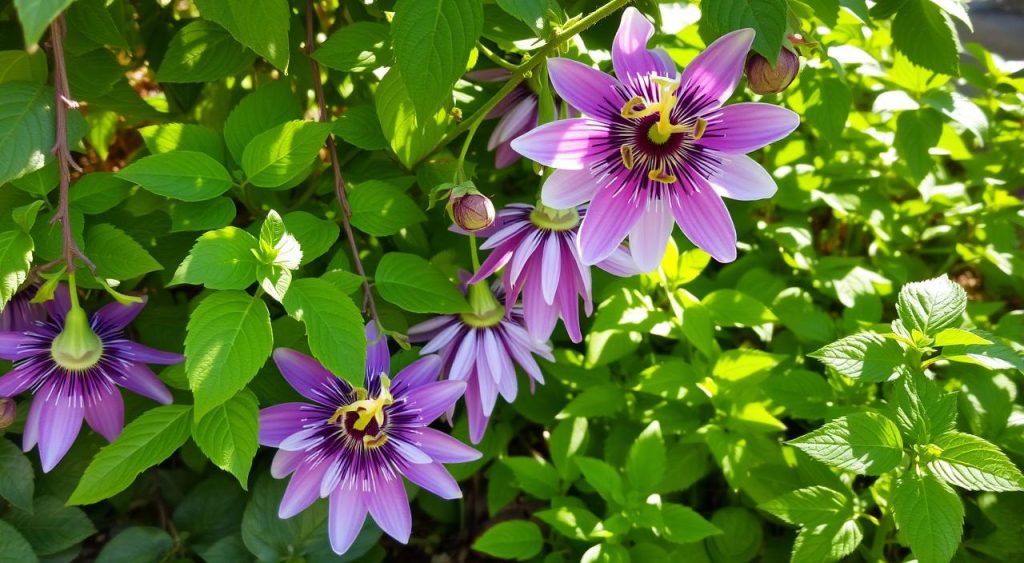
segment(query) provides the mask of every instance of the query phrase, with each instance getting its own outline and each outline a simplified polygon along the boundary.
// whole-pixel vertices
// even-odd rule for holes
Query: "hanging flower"
[[[493,288],[498,296],[498,300],[484,282],[468,286],[472,312],[455,315],[443,315],[409,328],[409,342],[427,342],[421,350],[421,355],[440,353],[443,370],[449,380],[464,381],[466,385],[465,400],[469,422],[470,441],[477,444],[482,439],[499,394],[510,404],[516,399],[518,388],[515,366],[519,365],[531,379],[531,387],[534,382],[543,384],[543,376],[533,354],[554,362],[550,345],[532,338],[525,329],[522,308],[518,306],[507,308],[498,303],[504,294],[497,285]]]
[[[586,207],[558,210],[543,205],[511,204],[499,212],[501,229],[491,235],[480,248],[491,253],[468,283],[479,283],[500,268],[504,268],[502,277],[506,309],[511,309],[522,294],[522,309],[528,331],[535,341],[548,341],[560,316],[573,343],[583,340],[579,324],[578,299],[583,298],[585,312],[588,317],[593,309],[590,267],[581,262],[576,243],[577,232]],[[597,265],[615,275],[628,276],[638,273],[631,257],[624,247],[620,247]]]
[[[46,308],[41,304],[31,303],[37,288],[32,285],[15,294],[0,313],[0,332],[20,332],[28,329],[34,325],[36,321],[42,321],[46,319]]]
[[[755,33],[746,28],[724,35],[696,57],[680,76],[665,50],[645,48],[654,28],[634,7],[626,10],[611,50],[617,79],[572,60],[557,57],[548,61],[549,78],[560,96],[585,116],[546,124],[511,142],[516,151],[546,166],[557,168],[543,185],[542,202],[554,208],[570,208],[590,200],[589,210],[580,228],[578,240],[583,264],[595,264],[611,254],[628,235],[632,256],[644,271],[654,270],[660,262],[675,222],[689,239],[719,261],[728,262],[736,258],[736,231],[721,197],[750,201],[770,197],[778,189],[771,175],[745,154],[785,137],[799,125],[799,117],[788,109],[764,103],[743,103],[722,107],[740,81],[746,57]]]
[[[461,498],[460,488],[441,463],[460,463],[479,459],[480,453],[428,425],[456,403],[467,385],[460,381],[438,381],[441,362],[437,356],[424,356],[389,379],[390,361],[386,337],[379,337],[372,323],[366,330],[369,344],[363,388],[355,388],[330,373],[315,359],[287,348],[274,351],[274,360],[290,386],[314,403],[287,403],[265,408],[260,413],[259,443],[278,448],[270,470],[275,479],[292,475],[278,511],[281,518],[291,518],[320,498],[329,498],[328,533],[333,550],[340,555],[350,548],[369,513],[385,533],[406,544],[411,532],[411,515],[402,477],[445,499]]]
[[[0,332],[0,358],[14,362],[14,369],[0,379],[0,396],[12,397],[27,390],[35,392],[23,435],[23,447],[26,452],[38,444],[43,471],[48,472],[62,459],[78,435],[83,419],[97,432],[109,441],[115,440],[123,428],[124,408],[119,386],[164,404],[172,403],[171,393],[146,364],[170,365],[184,361],[181,355],[152,349],[127,339],[123,331],[144,308],[146,300],[128,305],[115,302],[102,307],[89,318],[78,305],[76,293],[62,285],[57,291],[54,299],[46,303],[50,321],[36,321],[32,327],[20,332],[10,331]]]

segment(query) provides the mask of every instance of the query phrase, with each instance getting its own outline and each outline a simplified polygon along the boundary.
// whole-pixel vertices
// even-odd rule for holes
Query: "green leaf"
[[[203,17],[221,25],[240,43],[251,49],[282,71],[287,72],[289,63],[289,34],[290,10],[287,0],[197,0],[197,4]]]
[[[310,213],[302,211],[296,211],[284,215],[283,220],[288,231],[294,235],[301,245],[302,253],[301,264],[306,264],[325,254],[332,247],[339,237],[340,229],[336,222],[317,217]]]
[[[334,123],[333,132],[337,137],[354,146],[368,151],[381,150],[389,146],[388,141],[384,136],[378,116],[374,107],[369,105],[359,105],[348,108]]]
[[[148,526],[133,526],[124,529],[118,533],[105,544],[96,559],[96,563],[160,563],[171,551],[173,547],[173,540],[167,532],[160,528]]]
[[[157,73],[157,78],[160,82],[177,83],[213,82],[241,72],[251,65],[255,57],[251,51],[234,40],[228,32],[216,24],[205,20],[195,20],[182,28],[172,37]]]
[[[954,431],[950,431],[934,439],[934,445],[928,450],[939,452],[935,458],[928,462],[928,468],[937,477],[948,483],[970,490],[995,491],[1024,491],[1024,475],[999,448],[985,440],[973,435]]]
[[[953,328],[949,328],[941,331],[935,335],[934,344],[939,347],[959,345],[990,345],[994,342],[989,340],[978,334],[969,330],[965,330]]]
[[[903,444],[898,428],[895,423],[883,415],[872,412],[857,412],[831,421],[815,431],[788,442],[819,461],[838,468],[868,475],[879,475],[896,467],[901,461],[903,454]]]
[[[520,20],[541,36],[539,32],[544,31],[553,12],[558,17],[564,12],[556,0],[497,0],[497,4],[506,12]]]
[[[585,450],[589,440],[588,428],[589,424],[587,418],[580,417],[561,421],[553,429],[548,440],[548,451],[552,461],[558,470],[563,479],[567,479],[573,474],[577,467],[570,461],[576,456]]]
[[[578,540],[588,540],[596,530],[600,522],[597,516],[585,508],[572,506],[558,506],[558,507],[536,512],[533,515],[550,526],[556,531],[568,538]]]
[[[111,497],[127,488],[141,472],[164,461],[187,441],[189,435],[192,407],[187,405],[165,405],[147,411],[125,426],[120,436],[112,443],[102,448],[89,465],[68,501],[72,505],[91,504]]]
[[[960,499],[953,489],[930,475],[906,472],[896,480],[891,497],[892,509],[897,527],[906,539],[914,555],[920,563],[948,563],[956,551],[962,534],[964,509]]]
[[[619,385],[609,384],[599,384],[587,388],[563,407],[555,418],[562,419],[573,417],[608,417],[613,416],[625,406],[622,397],[622,389]]]
[[[13,506],[27,512],[32,512],[34,489],[34,473],[31,463],[22,451],[10,441],[6,439],[0,438],[0,497],[8,502]]]
[[[223,228],[233,221],[236,216],[237,211],[234,200],[228,197],[219,197],[214,199],[201,202],[173,202],[170,207],[171,225],[171,232],[202,231]]]
[[[514,474],[517,486],[524,491],[540,499],[547,500],[552,498],[558,494],[560,481],[559,475],[555,468],[544,460],[536,457],[512,456],[501,460]]]
[[[594,458],[579,456],[574,459],[583,475],[585,481],[606,501],[610,503],[624,504],[624,497],[622,479],[618,471],[605,461]]]
[[[539,554],[543,545],[543,539],[539,527],[532,522],[523,520],[511,520],[501,522],[486,530],[472,545],[473,549],[491,556],[506,559],[527,560]]]
[[[291,180],[311,163],[317,156],[332,128],[330,124],[310,121],[296,120],[283,123],[259,134],[246,145],[241,163],[250,184],[260,187],[279,187]]]
[[[1000,339],[994,335],[977,329],[971,329],[970,332],[977,336],[989,340],[990,344],[951,345],[942,348],[942,357],[952,361],[979,365],[991,370],[1008,370],[1015,369],[1024,374],[1024,357],[1015,349],[1006,344]]]
[[[195,419],[200,420],[216,407],[226,402],[245,386],[265,363],[273,348],[273,337],[268,310],[264,302],[241,291],[222,291],[206,297],[192,313],[188,324],[185,342],[186,372],[190,386],[195,396]]]
[[[399,0],[395,3],[392,33],[396,63],[406,87],[411,95],[416,115],[427,119],[450,101],[452,87],[465,71],[470,54],[482,31],[483,15],[481,3],[477,0],[438,0],[430,2],[415,0]]]
[[[13,209],[11,213],[12,219],[25,233],[30,233],[35,223],[38,213],[44,202],[39,199],[30,204]]]
[[[637,492],[644,496],[654,492],[664,476],[666,469],[666,449],[659,422],[655,420],[644,429],[630,447],[626,463],[626,473],[632,490]]]
[[[212,157],[200,152],[181,150],[148,156],[134,162],[117,173],[117,177],[138,184],[148,191],[166,197],[191,202],[208,200],[220,196],[232,186],[232,180],[225,167]]]
[[[365,233],[376,236],[392,236],[408,226],[427,220],[426,216],[417,203],[400,189],[383,181],[370,180],[359,184],[350,192],[349,201],[352,212],[351,219],[352,225]]]
[[[25,82],[10,82],[0,85],[0,154],[5,155],[0,161],[0,185],[42,168],[47,161],[55,139],[55,127],[52,107],[54,96],[52,89],[43,85]]]
[[[433,151],[436,144],[443,137],[449,117],[446,110],[442,109],[427,117],[422,117],[418,115],[404,83],[396,68],[392,68],[381,81],[376,92],[376,110],[383,135],[402,164],[409,168]]]
[[[333,33],[312,55],[322,65],[343,72],[363,72],[389,65],[391,60],[391,46],[389,36],[389,26],[373,22],[354,22]]]
[[[942,122],[938,113],[929,109],[901,112],[897,120],[894,144],[898,154],[906,164],[915,182],[921,182],[934,166],[934,161],[929,153],[929,149],[937,145],[941,136],[942,128]]]
[[[808,355],[819,360],[843,375],[868,383],[882,382],[908,373],[906,354],[900,344],[877,333],[870,331],[864,331],[836,341]]]
[[[204,285],[211,289],[245,289],[255,282],[258,262],[253,252],[257,249],[256,239],[246,231],[231,226],[221,229],[204,233],[198,240],[188,256],[178,268],[170,284],[182,284]]]
[[[835,490],[824,486],[813,486],[792,491],[769,501],[759,504],[758,508],[770,513],[791,524],[812,527],[849,518],[853,513],[849,500],[846,496]]]
[[[305,324],[312,353],[328,370],[356,386],[363,386],[366,351],[366,339],[362,317],[358,309],[349,297],[325,280],[313,278],[294,280],[282,303],[289,315]]]
[[[893,394],[890,400],[890,405],[896,422],[904,436],[912,443],[927,444],[935,437],[955,429],[957,406],[956,395],[952,393],[942,393],[935,383],[920,374],[911,373],[908,377],[904,377],[894,385]]]
[[[301,116],[301,111],[297,99],[290,89],[289,82],[285,80],[277,80],[260,87],[244,98],[234,107],[224,123],[224,139],[235,162],[241,163],[246,145],[256,136],[274,127]]]
[[[729,289],[715,290],[704,297],[701,301],[715,323],[725,326],[745,326],[750,327],[757,326],[774,321],[776,318],[766,306],[755,298],[739,291]]]
[[[764,56],[770,61],[775,61],[778,57],[786,30],[788,9],[785,0],[701,0],[701,34],[706,40],[715,39],[729,32],[743,28],[753,28],[756,34],[752,48]]]
[[[33,241],[31,237],[23,232],[13,231],[0,232],[0,310],[2,310],[26,280],[31,265],[33,253]]]
[[[225,162],[225,155],[224,144],[219,134],[214,130],[203,125],[184,123],[168,123],[152,125],[138,129],[148,150],[153,154],[159,154],[177,151],[192,151],[204,153],[222,163]]]
[[[15,0],[14,4],[18,13],[18,18],[22,25],[26,47],[37,43],[52,21],[74,1],[72,0]]]
[[[31,54],[22,50],[11,50],[7,51],[0,51],[0,84],[8,82],[21,81],[34,82],[42,84],[46,83],[48,76],[47,62],[45,52],[39,51]]]
[[[678,504],[665,502],[661,507],[662,533],[667,540],[674,543],[687,544],[700,541],[711,536],[722,534],[721,530],[689,507]]]
[[[138,277],[146,273],[162,270],[163,266],[152,257],[142,246],[123,231],[109,224],[100,224],[89,228],[85,235],[85,243],[88,255],[96,267],[96,276],[107,279],[126,280]]]
[[[129,46],[119,25],[112,15],[105,0],[78,0],[73,2],[66,12],[69,33],[81,33],[96,44],[130,50]],[[112,4],[111,8],[117,9]]]
[[[840,561],[854,551],[863,539],[863,532],[858,522],[853,519],[832,521],[816,526],[802,528],[794,542],[791,563],[821,563],[825,561]]]
[[[955,76],[959,74],[959,59],[960,43],[953,20],[931,0],[907,0],[900,8],[892,22],[893,46],[915,64],[930,70],[948,75]]]
[[[853,96],[849,87],[846,82],[839,78],[823,71],[817,71],[808,79],[806,88],[801,88],[807,95],[807,107],[804,122],[814,128],[820,136],[829,142],[834,144],[840,141],[850,112],[852,108]],[[804,69],[805,75],[809,73],[810,69]]]
[[[52,555],[71,548],[97,532],[94,525],[80,508],[66,506],[57,498],[45,496],[36,499],[31,513],[16,508],[5,516],[8,522],[17,529],[33,548],[38,555]]]
[[[71,207],[80,211],[85,214],[99,214],[108,211],[119,204],[127,198],[132,188],[132,183],[117,177],[113,172],[92,172],[82,175],[71,187],[69,193],[69,203]]]
[[[31,545],[18,531],[18,530],[3,520],[0,520],[0,543],[3,547],[3,552],[0,556],[5,563],[35,563],[39,561],[38,557],[34,552]]]
[[[375,276],[376,286],[382,298],[410,312],[421,313],[456,313],[466,311],[467,305],[464,297],[440,270],[419,256],[404,253],[392,252],[384,255],[378,265]]]
[[[259,405],[256,397],[250,390],[244,389],[231,399],[210,411],[197,422],[193,430],[193,437],[200,449],[213,463],[222,469],[229,472],[237,478],[243,489],[247,489],[248,476],[258,445]]]
[[[72,53],[65,53],[68,84],[76,99],[90,101],[102,98],[110,92],[118,81],[123,79],[127,68],[121,66],[119,62],[112,52],[105,48],[98,48],[79,55]]]

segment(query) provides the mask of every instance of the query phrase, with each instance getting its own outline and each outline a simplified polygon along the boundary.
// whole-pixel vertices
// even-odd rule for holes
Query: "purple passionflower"
[[[15,367],[0,379],[0,396],[15,396],[27,390],[35,392],[23,434],[23,450],[28,451],[38,444],[43,472],[48,472],[62,459],[77,437],[84,419],[90,427],[109,441],[116,439],[124,425],[124,405],[119,386],[164,404],[172,403],[171,393],[146,364],[170,365],[182,362],[183,356],[150,348],[127,339],[123,331],[144,308],[146,300],[126,305],[116,302],[105,305],[88,318],[77,302],[77,296],[62,284],[47,305],[50,321],[36,321],[32,327],[20,332],[12,331],[0,332],[0,358],[13,361]]]
[[[42,321],[46,319],[46,309],[42,304],[30,303],[35,294],[36,286],[31,286],[15,294],[7,304],[0,312],[0,332],[21,332],[28,329],[34,325],[36,321]]]
[[[428,425],[453,406],[467,386],[462,381],[438,381],[442,361],[436,356],[424,356],[398,373],[393,380],[389,379],[390,361],[386,337],[379,337],[372,324],[365,330],[369,342],[363,388],[355,388],[333,375],[316,360],[299,352],[281,348],[274,351],[274,360],[290,386],[314,403],[284,403],[260,411],[259,443],[278,448],[270,472],[276,479],[292,475],[278,511],[281,518],[291,518],[320,498],[329,498],[328,534],[332,548],[338,555],[348,551],[369,513],[385,533],[406,544],[411,532],[411,513],[402,477],[445,499],[461,498],[461,490],[442,463],[458,463],[477,460],[481,453]]]
[[[771,175],[745,154],[787,136],[799,125],[799,117],[788,109],[765,103],[741,103],[722,107],[742,78],[744,63],[754,37],[754,30],[744,28],[721,37],[693,60],[680,75],[667,53],[660,49],[648,50],[645,45],[655,32],[649,21],[634,8],[626,9],[611,51],[616,78],[564,57],[547,60],[551,83],[562,99],[581,111],[585,117],[547,123],[512,141],[512,147],[521,154],[555,170],[543,185],[542,202],[554,208],[570,208],[590,200],[590,206],[579,232],[578,242],[584,264],[595,264],[612,253],[628,235],[633,258],[644,271],[654,270],[661,260],[675,222],[686,236],[720,262],[729,262],[736,258],[736,231],[722,197],[752,201],[772,196],[778,188]]]
[[[554,361],[549,345],[530,336],[525,328],[522,308],[518,306],[506,308],[498,303],[503,297],[503,292],[497,283],[493,294],[484,282],[468,286],[473,312],[456,315],[443,315],[411,327],[408,332],[410,342],[427,342],[420,352],[424,356],[439,351],[444,372],[449,380],[466,382],[465,401],[468,415],[470,440],[475,444],[482,440],[499,394],[509,403],[515,400],[518,390],[515,365],[519,365],[531,379],[531,385],[544,382],[542,373],[533,355],[538,355],[550,361]]]
[[[542,205],[510,204],[499,213],[501,229],[489,236],[480,249],[492,251],[468,284],[481,282],[500,268],[504,268],[502,279],[506,308],[510,310],[522,294],[522,311],[529,334],[538,342],[548,341],[560,316],[573,343],[583,340],[579,324],[578,301],[582,297],[586,316],[591,315],[593,308],[590,266],[582,264],[576,242],[578,227],[585,214],[586,207],[557,210]],[[597,265],[615,275],[629,276],[637,273],[631,257],[624,247],[620,247]]]

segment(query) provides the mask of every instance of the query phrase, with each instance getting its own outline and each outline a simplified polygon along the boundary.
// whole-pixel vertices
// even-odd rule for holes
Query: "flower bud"
[[[757,53],[752,53],[746,61],[745,72],[748,82],[749,88],[754,92],[761,95],[778,93],[784,91],[792,82],[800,70],[800,60],[796,53],[786,48],[782,48],[774,68],[765,57]]]
[[[0,429],[9,427],[14,421],[16,417],[16,404],[13,399],[4,397],[5,398],[0,398]]]
[[[453,194],[450,200],[451,211],[453,220],[460,228],[471,232],[480,230],[489,227],[495,221],[495,209],[489,198],[473,190],[462,195]]]

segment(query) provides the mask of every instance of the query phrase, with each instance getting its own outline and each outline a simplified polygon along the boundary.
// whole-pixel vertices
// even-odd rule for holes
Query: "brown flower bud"
[[[754,92],[761,95],[778,93],[784,91],[792,82],[798,74],[800,67],[800,61],[797,54],[786,48],[782,48],[774,68],[765,57],[757,53],[752,53],[746,61],[745,72],[748,82],[749,88]]]
[[[0,429],[9,427],[14,422],[16,415],[16,404],[13,399],[4,397],[5,398],[0,398]]]
[[[474,191],[461,195],[453,195],[450,202],[453,220],[458,226],[467,231],[477,231],[488,227],[495,221],[495,209],[489,198]]]

